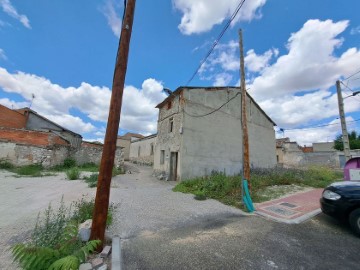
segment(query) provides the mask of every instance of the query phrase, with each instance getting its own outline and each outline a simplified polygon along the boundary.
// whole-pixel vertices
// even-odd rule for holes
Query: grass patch
[[[325,167],[314,166],[304,170],[296,169],[286,169],[282,168],[266,169],[252,169],[251,174],[251,180],[252,190],[251,195],[254,202],[261,202],[281,196],[287,193],[290,190],[286,188],[280,188],[272,192],[273,194],[266,194],[268,187],[275,186],[279,186],[288,187],[292,185],[303,187],[323,188],[332,183],[342,178],[342,173]],[[241,200],[241,176],[227,176],[222,173],[215,173],[208,177],[196,178],[191,180],[183,181],[173,188],[173,191],[177,192],[190,193],[194,194],[196,199],[213,198],[225,204],[241,208],[242,205]]]
[[[99,165],[98,165],[94,163],[86,163],[82,165],[79,165],[78,168],[82,171],[94,172],[98,172],[99,170]]]
[[[0,160],[0,169],[2,169],[9,170],[14,168],[14,165],[8,161],[4,160]]]
[[[27,165],[25,166],[19,167],[15,167],[11,169],[9,169],[10,171],[15,173],[20,176],[25,176],[38,177],[45,176],[42,174],[43,168],[41,165]]]
[[[114,166],[112,172],[112,177],[117,176],[115,175],[125,174],[125,169],[122,167],[118,167]]]
[[[80,170],[76,167],[74,167],[66,171],[66,175],[69,181],[70,180],[76,180],[80,178]]]

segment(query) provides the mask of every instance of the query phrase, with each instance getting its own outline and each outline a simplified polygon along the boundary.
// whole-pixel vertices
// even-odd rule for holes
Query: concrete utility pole
[[[112,92],[107,126],[102,157],[100,166],[95,203],[91,233],[90,239],[94,240],[98,239],[102,241],[101,245],[104,245],[105,230],[108,211],[111,180],[116,148],[116,142],[120,120],[123,92],[127,67],[129,48],[131,36],[136,0],[128,0],[125,10],[125,15],[122,23],[122,27],[113,79]]]
[[[344,110],[344,106],[340,83],[339,79],[336,83],[337,92],[338,100],[339,113],[340,117],[342,132],[342,138],[344,149],[344,153],[346,161],[347,161],[351,158],[350,153],[350,147],[347,129],[345,115]]]
[[[240,58],[240,66],[241,88],[241,92],[242,90],[241,98],[242,104],[241,109],[242,115],[241,120],[242,118],[243,143],[243,173],[244,177],[248,182],[249,190],[251,190],[250,173],[250,165],[249,150],[248,131],[247,127],[246,102],[247,96],[246,91],[245,78],[244,55],[243,48],[243,44],[242,31],[240,28],[239,32],[239,36]]]

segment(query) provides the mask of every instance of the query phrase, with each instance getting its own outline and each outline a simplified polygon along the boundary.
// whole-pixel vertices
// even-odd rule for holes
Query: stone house
[[[132,141],[135,141],[139,139],[144,138],[144,136],[140,134],[127,132],[125,135],[119,136],[117,137],[117,141],[116,143],[117,147],[121,147],[123,150],[123,152],[124,160],[128,161],[130,157],[129,158],[130,152],[130,145]]]
[[[78,164],[82,164],[91,162],[95,163],[99,163],[102,155],[103,145],[99,143],[88,142],[82,141],[82,136],[63,127],[27,108],[16,110],[12,110],[4,106],[0,105],[0,161],[7,161],[16,166],[21,166],[33,164],[40,164],[45,167],[50,167],[61,164],[67,158],[74,158]],[[121,148],[117,146],[115,161],[116,166],[121,166],[123,161]]]
[[[142,138],[132,141],[130,145],[130,161],[131,161],[142,164],[153,165],[154,159],[154,152],[156,144],[157,134],[153,134]]]
[[[82,136],[72,131],[67,129],[48,119],[34,111],[29,108],[25,108],[14,110],[8,108],[0,104],[0,127],[5,127],[10,128],[30,130],[36,131],[51,132],[55,134],[69,142],[72,147],[79,148],[81,145],[82,140]]]
[[[184,180],[208,175],[215,171],[223,172],[229,175],[241,174],[243,154],[241,115],[241,92],[239,87],[180,87],[162,102],[155,107],[159,109],[158,124],[158,133],[154,156],[154,173],[168,180]],[[247,95],[247,113],[251,167],[272,167],[276,165],[274,123],[253,99],[250,95]]]

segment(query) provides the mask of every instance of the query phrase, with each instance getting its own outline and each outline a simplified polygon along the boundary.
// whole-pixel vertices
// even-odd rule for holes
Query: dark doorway
[[[169,180],[172,181],[177,181],[177,175],[178,157],[178,152],[171,152],[170,159],[170,171]]]

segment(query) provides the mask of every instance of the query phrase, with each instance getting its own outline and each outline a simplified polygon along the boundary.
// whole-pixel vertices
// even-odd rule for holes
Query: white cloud
[[[287,43],[288,54],[280,56],[274,64],[264,69],[261,75],[254,80],[251,86],[255,97],[259,100],[262,100],[307,91],[312,91],[320,89],[326,89],[333,85],[337,79],[346,74],[351,73],[360,61],[360,52],[355,48],[350,48],[338,58],[334,54],[335,49],[342,45],[343,40],[336,37],[345,30],[348,25],[348,21],[333,22],[330,20],[323,21],[315,20],[308,20],[298,32],[292,34]]]
[[[360,34],[360,25],[351,29],[350,34],[353,35]]]
[[[7,57],[3,49],[0,48],[0,61],[2,59],[3,60],[7,60]]]
[[[118,3],[117,3],[113,0],[107,0],[101,9],[101,10],[105,17],[106,17],[108,24],[112,30],[115,36],[120,37],[121,30],[122,24],[122,18],[120,18],[119,14],[123,14],[122,13],[121,7],[125,8]]]
[[[259,72],[263,70],[264,68],[268,66],[270,61],[273,56],[277,56],[279,52],[277,49],[271,49],[265,52],[264,54],[260,55],[256,54],[254,50],[252,49],[246,53],[246,55],[244,59],[246,67],[247,70],[251,72]]]
[[[32,109],[62,125],[72,130],[82,133],[104,131],[94,129],[95,122],[107,123],[111,90],[106,87],[93,86],[84,82],[78,87],[69,87],[65,88],[59,85],[53,83],[48,79],[24,72],[10,73],[5,69],[0,67],[0,87],[6,92],[19,94],[26,100],[30,101],[32,98],[32,94],[36,94],[32,105]],[[124,91],[121,121],[120,127],[124,129],[142,133],[151,133],[156,132],[158,110],[154,107],[167,96],[162,92],[162,84],[154,79],[148,79],[143,82],[142,88],[138,89],[132,86],[126,86]],[[88,117],[90,122],[70,114],[70,109],[77,109]],[[14,103],[7,100],[0,100],[2,104],[7,105]],[[29,102],[24,106],[29,106]]]
[[[200,0],[196,1],[192,0],[173,0],[173,4],[176,9],[180,10],[183,14],[180,25],[178,27],[182,33],[188,35],[204,32],[211,30],[213,26],[221,23],[232,15],[239,3],[239,0],[224,0],[220,1],[206,0]],[[266,0],[253,0],[251,1],[246,1],[234,21],[249,21],[255,18],[261,17],[260,9],[266,2]]]
[[[232,79],[233,78],[232,75],[231,75],[227,73],[220,73],[215,75],[215,83],[214,81],[213,86],[228,86]]]
[[[19,14],[15,7],[11,4],[10,0],[0,0],[0,5],[5,13],[21,22],[26,28],[31,29],[30,21],[29,20],[26,15]]]
[[[336,119],[329,122],[323,124],[325,127],[317,128],[319,127],[305,129],[301,130],[291,130],[285,131],[285,136],[291,138],[291,141],[295,141],[301,146],[305,145],[309,146],[314,142],[330,142],[334,140],[341,130],[340,119]],[[354,130],[355,124],[352,117],[346,117],[346,121],[350,124],[347,125],[348,130]]]

